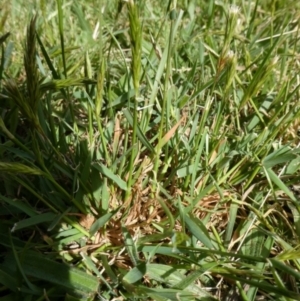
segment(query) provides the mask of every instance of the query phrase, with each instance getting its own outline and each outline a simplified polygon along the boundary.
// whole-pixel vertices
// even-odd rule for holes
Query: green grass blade
[[[187,215],[184,217],[185,223],[186,225],[189,230],[203,245],[210,249],[215,249],[214,245],[212,243],[211,239],[207,230],[200,220],[196,220],[196,219]]]
[[[48,212],[50,213],[45,213],[33,216],[27,219],[23,219],[23,220],[18,222],[14,224],[12,231],[12,232],[29,227],[43,223],[53,221],[56,217],[58,215]]]
[[[87,296],[92,295],[96,293],[99,285],[98,279],[94,276],[88,274],[81,270],[77,268],[71,268],[64,264],[56,262],[45,257],[38,253],[30,251],[23,252],[20,257],[20,265],[25,275],[41,280],[58,285],[72,291],[78,291],[82,293]],[[12,260],[12,258],[5,259],[8,261]]]
[[[95,163],[91,165],[96,169],[102,174],[108,178],[120,188],[125,191],[127,190],[127,185],[125,181],[124,181],[116,175],[110,170],[107,167],[100,163]]]

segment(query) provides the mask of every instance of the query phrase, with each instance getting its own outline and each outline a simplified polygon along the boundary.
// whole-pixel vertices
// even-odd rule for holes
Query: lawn
[[[33,1],[13,0],[0,8],[0,301],[113,300],[194,300],[209,301],[300,300],[300,90],[300,57],[299,33],[300,2],[288,0],[249,1],[151,0],[121,0]]]

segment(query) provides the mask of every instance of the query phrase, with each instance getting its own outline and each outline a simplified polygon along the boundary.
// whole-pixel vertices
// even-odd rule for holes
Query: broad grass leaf
[[[201,221],[201,220],[194,218],[188,215],[185,215],[184,219],[188,229],[199,241],[203,243],[204,246],[210,249],[215,249],[214,245],[212,244],[211,239],[207,230]]]
[[[252,229],[251,231],[246,238],[243,245],[242,244],[241,252],[246,255],[250,255],[254,257],[260,257],[262,252],[263,247],[265,240],[265,234],[260,231],[256,229]]]
[[[118,209],[112,211],[102,216],[94,222],[90,229],[90,233],[92,237],[100,228],[101,228],[119,211],[119,207]]]
[[[234,230],[234,226],[236,222],[236,220],[238,209],[238,205],[234,203],[232,203],[230,204],[229,217],[229,221],[226,227],[225,236],[225,243],[229,243],[232,238],[233,230]]]
[[[297,200],[293,194],[290,190],[284,183],[275,173],[271,168],[267,168],[269,169],[264,169],[267,175],[274,184],[286,194],[296,203],[297,203]]]
[[[18,291],[18,283],[16,277],[13,276],[6,272],[0,268],[0,282],[4,287],[8,288],[12,291],[14,292]],[[1,298],[0,298],[1,301],[3,299]]]
[[[183,268],[178,267],[176,268],[172,266],[161,264],[147,264],[147,278],[155,280],[161,283],[165,283],[166,285],[170,286],[174,289],[180,290],[184,294],[191,294],[203,298],[207,297],[210,298],[211,296],[206,290],[202,290],[200,286],[195,284],[194,282],[199,279],[200,275],[204,273],[204,271],[198,271],[195,273],[193,273],[193,277],[188,277],[188,280],[186,275],[187,271]]]
[[[296,158],[291,161],[288,165],[286,169],[285,174],[289,174],[292,175],[294,174],[299,170],[300,166],[300,156],[297,156]]]
[[[42,280],[59,286],[64,288],[69,291],[74,291],[80,292],[87,297],[87,296],[95,294],[97,292],[99,284],[97,277],[91,275],[86,273],[78,268],[70,267],[65,264],[59,263],[50,259],[45,256],[33,251],[27,251],[20,254],[20,262],[25,275],[38,280]],[[4,264],[12,269],[15,265],[14,259],[11,255],[7,255],[4,261]]]
[[[142,279],[143,277],[146,273],[146,265],[145,263],[141,263],[139,264],[128,272],[123,278],[122,280],[128,282],[126,283],[132,284]]]
[[[287,146],[284,146],[279,149],[275,150],[274,152],[270,154],[262,160],[262,163],[265,168],[271,168],[276,165],[286,163],[296,159],[297,156],[296,156],[291,148]]]
[[[191,164],[193,165],[188,165],[178,169],[176,173],[179,178],[183,178],[191,174],[195,173],[201,169],[202,167],[201,165]]]
[[[111,180],[121,188],[121,189],[126,191],[127,190],[127,186],[126,182],[122,180],[119,176],[115,175],[112,171],[107,168],[107,167],[100,163],[95,163],[91,165],[102,173],[105,176]]]

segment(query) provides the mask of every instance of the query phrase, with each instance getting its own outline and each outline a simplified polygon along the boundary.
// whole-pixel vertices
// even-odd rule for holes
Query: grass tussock
[[[298,29],[299,5],[293,1],[236,1],[233,6],[224,1],[136,1],[34,2],[25,6],[22,0],[0,11],[0,216],[0,300],[270,300],[300,300],[300,277],[299,244],[300,231],[299,178],[299,63]]]

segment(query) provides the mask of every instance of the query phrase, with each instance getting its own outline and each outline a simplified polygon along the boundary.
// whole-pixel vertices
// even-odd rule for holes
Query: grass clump
[[[0,270],[1,300],[288,300],[300,300],[299,237],[300,233],[298,180],[299,176],[299,109],[297,4],[290,1],[265,2],[237,1],[231,6],[227,2],[171,1],[167,2],[149,1],[102,1],[34,3],[23,9],[24,3],[20,0],[9,11],[1,10],[0,119],[0,193],[1,209],[0,233],[1,257]],[[23,26],[27,19],[29,24],[25,32]]]

